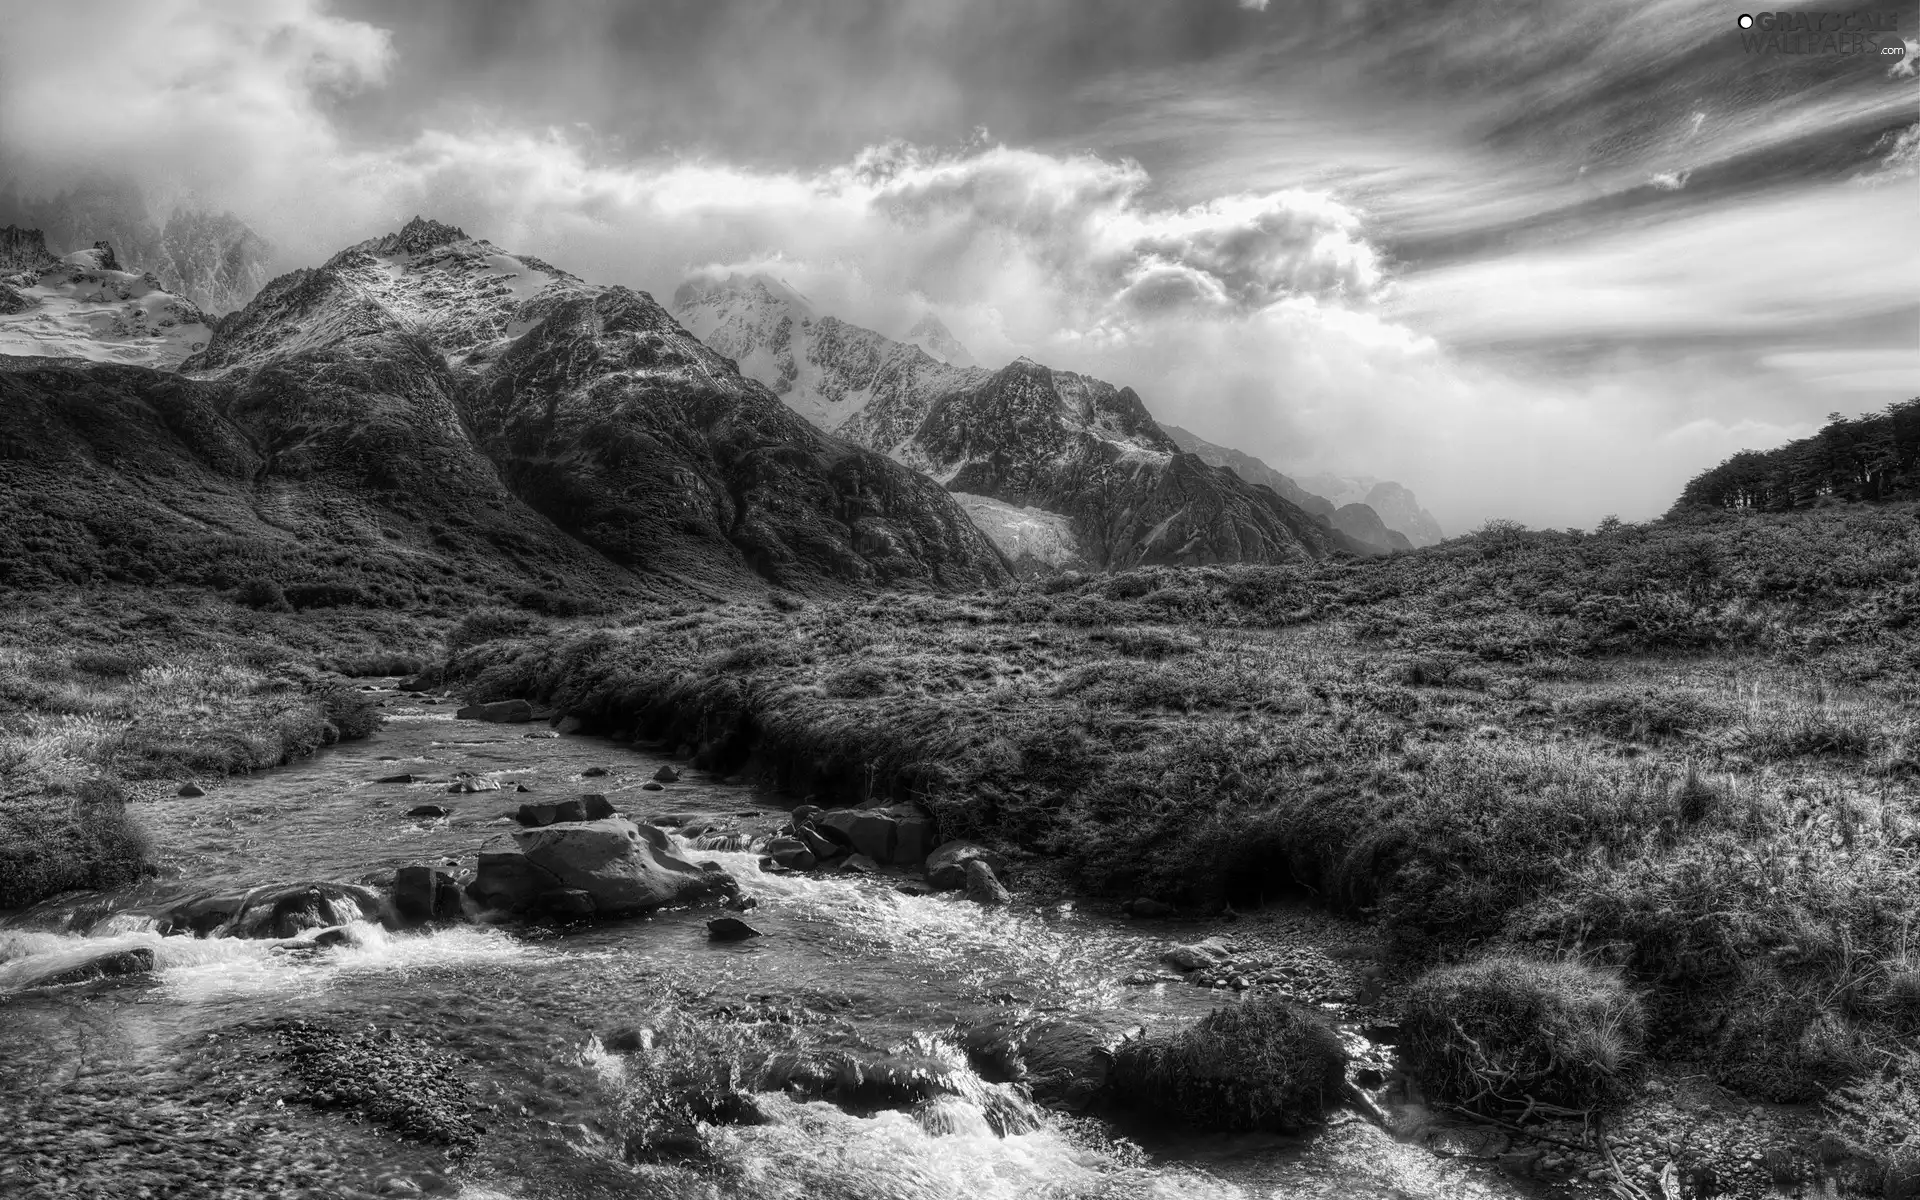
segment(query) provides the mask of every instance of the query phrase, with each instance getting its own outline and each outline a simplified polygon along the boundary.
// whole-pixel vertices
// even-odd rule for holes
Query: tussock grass
[[[0,616],[0,909],[25,905],[62,889],[112,887],[145,870],[149,850],[128,801],[128,785],[248,771],[280,764],[338,741],[366,737],[378,727],[379,711],[355,689],[296,660],[399,654],[394,645],[428,645],[424,632],[388,617],[332,611],[324,619],[292,614],[260,614],[203,597],[173,597],[170,605],[146,592],[40,595]]]
[[[1208,1130],[1292,1132],[1318,1125],[1342,1098],[1347,1055],[1338,1035],[1318,1013],[1268,996],[1218,1008],[1194,1024],[1163,1040],[1146,1035],[1128,1040],[1115,1050],[1107,1086],[1113,1102],[1179,1125]]]
[[[1424,1086],[1436,1097],[1483,1114],[1556,1111],[1588,1113],[1616,1108],[1631,1098],[1643,1060],[1645,1018],[1639,1000],[1618,975],[1569,961],[1545,962],[1502,955],[1430,971],[1409,990],[1402,1026],[1404,1056]]]

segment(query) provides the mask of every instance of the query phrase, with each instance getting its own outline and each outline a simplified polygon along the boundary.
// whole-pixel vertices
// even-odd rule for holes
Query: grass
[[[1920,925],[1920,792],[1915,788],[1920,702],[1905,612],[1920,594],[1920,524],[1909,506],[1782,515],[1724,513],[1578,535],[1504,529],[1384,560],[1294,568],[1148,569],[1106,578],[1062,578],[969,597],[902,597],[836,606],[740,603],[647,618],[589,620],[472,643],[445,664],[477,700],[524,695],[581,716],[591,728],[690,745],[700,766],[751,773],[799,795],[920,800],[947,834],[1004,842],[1055,858],[1086,892],[1202,908],[1301,894],[1377,921],[1413,970],[1491,956],[1582,960],[1636,988],[1648,1057],[1702,1062],[1719,1081],[1761,1099],[1813,1100],[1865,1079],[1917,1033],[1905,930]]]
[[[1269,996],[1216,1009],[1196,1023],[1163,1040],[1145,1035],[1127,1040],[1115,1051],[1107,1086],[1110,1097],[1122,1107],[1144,1111],[1171,1123],[1212,1131],[1295,1131],[1317,1126],[1342,1098],[1347,1054],[1336,1031],[1317,1013]]]
[[[1441,1100],[1490,1115],[1559,1110],[1582,1114],[1616,1109],[1633,1096],[1644,1049],[1645,1018],[1640,1001],[1618,975],[1568,961],[1539,961],[1500,955],[1430,971],[1408,992],[1402,1052],[1428,1092]]]
[[[399,666],[395,645],[429,646],[427,629],[373,614],[260,614],[205,596],[160,597],[132,590],[40,596],[15,606],[0,621],[0,909],[20,907],[66,889],[110,887],[136,877],[149,866],[150,850],[138,826],[136,793],[185,780],[250,771],[280,764],[336,742],[366,737],[378,727],[379,711],[338,675],[303,664],[320,661]]]
[[[322,671],[418,660],[480,701],[521,696],[576,714],[588,728],[690,746],[696,767],[751,774],[801,797],[916,799],[936,814],[943,831],[1050,855],[1088,894],[1163,899],[1194,910],[1298,894],[1378,922],[1411,973],[1479,962],[1583,962],[1636,995],[1647,1060],[1689,1060],[1749,1096],[1784,1100],[1903,1095],[1886,1074],[1920,1035],[1920,690],[1912,618],[1920,612],[1920,508],[1830,506],[1793,514],[1703,512],[1583,534],[1498,527],[1427,550],[1375,560],[1273,568],[1144,569],[1110,577],[1065,576],[971,596],[892,595],[825,606],[793,596],[596,615],[476,593],[475,603],[374,608],[258,589],[40,593],[0,620],[14,657],[0,676],[0,740],[10,800],[55,798],[61,822],[109,821],[117,783],[271,764],[356,727]],[[1500,1052],[1522,1053],[1516,1018]],[[1596,1104],[1592,1072],[1575,1095]]]

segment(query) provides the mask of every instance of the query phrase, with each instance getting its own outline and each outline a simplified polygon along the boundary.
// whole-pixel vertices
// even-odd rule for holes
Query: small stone
[[[721,917],[708,920],[707,925],[710,940],[719,941],[735,941],[762,936],[762,932],[754,928],[738,918],[730,917]]]
[[[373,781],[379,784],[410,784],[416,781],[412,774],[403,773],[384,776]]]
[[[443,818],[450,815],[450,810],[439,804],[422,804],[409,809],[406,816],[416,818]]]
[[[555,739],[560,736],[557,732],[550,730],[542,730],[525,733],[522,736],[527,739]]]
[[[649,780],[641,785],[642,789],[655,792],[664,790],[663,785],[656,781]]]
[[[662,783],[668,783],[677,782],[680,778],[680,774],[672,765],[664,764],[656,770],[653,776],[653,780]]]
[[[608,769],[602,766],[594,766],[586,769],[581,772],[582,778],[590,778],[603,777],[609,774]]]
[[[194,783],[189,782],[181,785],[177,792],[178,796],[186,798],[198,798],[206,795],[205,791]]]

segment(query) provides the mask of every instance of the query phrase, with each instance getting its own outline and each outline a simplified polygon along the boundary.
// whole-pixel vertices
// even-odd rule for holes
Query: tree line
[[[1862,502],[1920,496],[1920,396],[1891,405],[1882,411],[1849,418],[1836,412],[1818,433],[1770,451],[1743,451],[1691,479],[1668,515],[1701,507],[1778,511],[1811,506],[1828,497]]]

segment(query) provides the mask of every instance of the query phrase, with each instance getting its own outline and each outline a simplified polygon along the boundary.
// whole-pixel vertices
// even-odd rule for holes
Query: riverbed
[[[908,894],[906,873],[765,873],[756,853],[677,839],[689,857],[720,861],[758,904],[744,915],[764,936],[730,944],[708,940],[709,907],[565,928],[463,924],[409,933],[356,924],[351,942],[322,949],[223,937],[160,936],[144,913],[186,892],[316,880],[379,881],[407,863],[467,864],[520,801],[604,792],[624,814],[685,829],[771,829],[795,800],[693,773],[654,792],[644,786],[668,757],[604,739],[453,719],[452,710],[382,691],[390,718],[381,733],[283,768],[218,783],[207,796],[158,798],[138,810],[161,852],[161,876],[118,892],[45,904],[0,924],[0,1196],[459,1196],[472,1200],[623,1197],[1315,1197],[1494,1198],[1526,1194],[1487,1164],[1397,1140],[1354,1112],[1312,1135],[1169,1135],[1033,1105],[1018,1084],[983,1079],[969,1062],[966,1039],[981,1029],[1066,1020],[1112,1034],[1191,1018],[1239,997],[1154,976],[1166,947],[1204,931],[1129,919],[1068,900],[1021,898],[1005,910],[986,910],[954,894]],[[297,1021],[433,1047],[478,1101],[479,1140],[461,1153],[296,1098],[275,1026]],[[946,1081],[933,1102],[861,1111],[739,1078],[764,1123],[706,1127],[701,1156],[653,1162],[629,1152],[655,1078],[677,1070],[719,1071],[774,1053],[868,1065],[920,1064]],[[153,972],[46,989],[11,986],[52,962],[120,946],[152,949]],[[499,782],[503,790],[449,794],[460,773]],[[447,818],[406,816],[421,804],[445,805]]]

